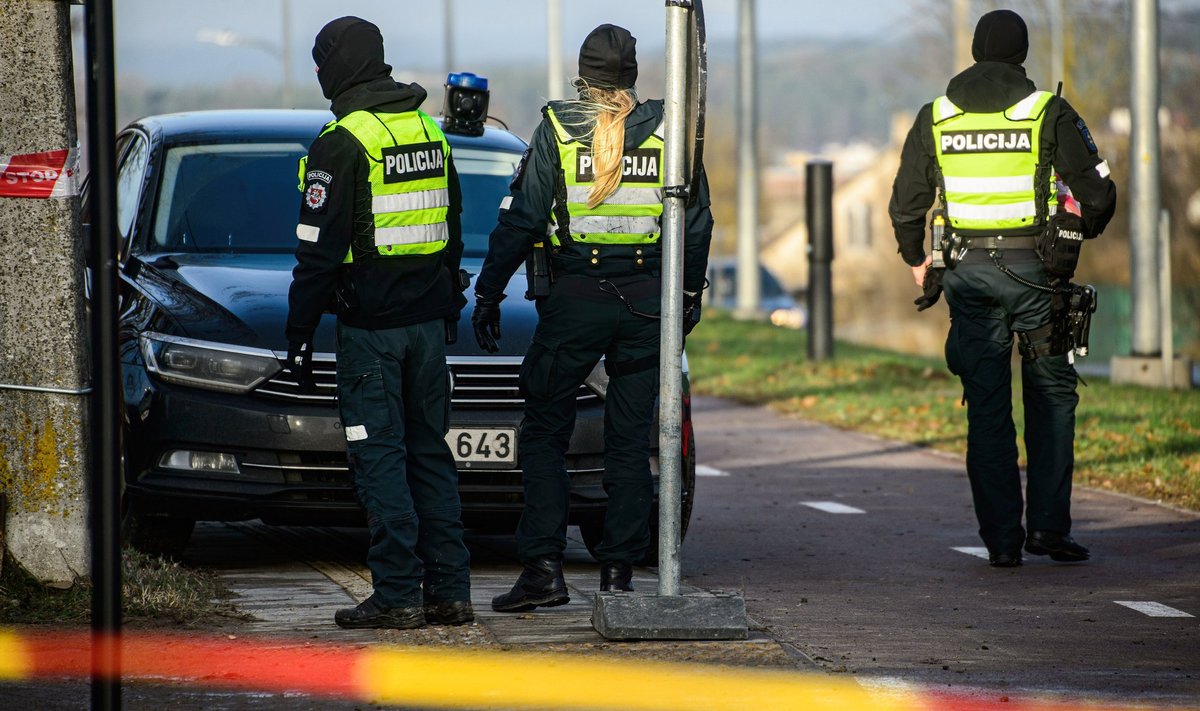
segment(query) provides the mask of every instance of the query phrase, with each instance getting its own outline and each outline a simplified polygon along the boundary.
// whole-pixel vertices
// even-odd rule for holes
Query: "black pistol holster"
[[[528,300],[534,300],[549,296],[553,280],[552,256],[550,239],[547,237],[533,244],[526,258],[526,267],[527,289],[524,296]]]
[[[1055,356],[1070,353],[1074,356],[1086,357],[1089,352],[1089,340],[1091,319],[1097,307],[1097,292],[1093,286],[1070,283],[1053,295],[1051,321],[1042,327],[1027,332],[1017,332],[1018,349],[1024,361],[1033,361],[1040,357]]]

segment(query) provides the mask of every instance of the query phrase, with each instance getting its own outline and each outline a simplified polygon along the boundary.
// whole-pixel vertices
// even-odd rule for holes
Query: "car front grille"
[[[518,388],[519,372],[522,359],[518,357],[488,356],[448,356],[448,361],[453,379],[452,409],[521,409],[524,402]],[[330,354],[318,354],[314,359],[314,377],[318,390],[312,394],[302,393],[290,371],[282,371],[254,391],[259,395],[273,399],[301,402],[332,404],[336,402],[336,359]],[[577,405],[600,403],[600,398],[585,385],[581,385],[576,394]]]

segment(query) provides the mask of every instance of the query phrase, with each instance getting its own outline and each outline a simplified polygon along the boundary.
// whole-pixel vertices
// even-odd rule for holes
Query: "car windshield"
[[[295,228],[300,198],[297,188],[297,164],[308,148],[300,142],[209,143],[176,146],[169,149],[163,164],[161,189],[152,230],[153,251],[180,252],[290,252],[295,246]],[[463,234],[466,256],[482,257],[486,253],[488,236],[495,224],[500,201],[507,195],[509,182],[520,157],[520,153],[474,149],[455,149],[453,153],[463,192]]]
[[[509,185],[521,157],[520,153],[490,150],[455,148],[452,153],[463,195],[462,229],[464,245],[464,256],[482,258],[487,254],[489,236],[496,223],[501,202],[509,193]]]

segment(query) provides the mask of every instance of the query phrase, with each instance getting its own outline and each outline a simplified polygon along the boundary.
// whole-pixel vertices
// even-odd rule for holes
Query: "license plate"
[[[516,451],[516,430],[512,428],[452,428],[446,436],[446,440],[457,462],[468,468],[472,466],[489,467],[515,466],[517,460]]]

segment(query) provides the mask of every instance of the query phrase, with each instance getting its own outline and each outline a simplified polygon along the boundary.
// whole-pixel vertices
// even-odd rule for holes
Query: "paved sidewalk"
[[[188,551],[189,562],[212,568],[234,595],[231,604],[254,618],[239,625],[237,634],[309,639],[334,642],[495,647],[524,651],[632,655],[670,661],[700,661],[734,665],[794,668],[805,663],[803,657],[775,642],[751,621],[752,630],[746,641],[652,642],[615,642],[604,639],[591,625],[593,594],[598,586],[598,567],[576,535],[571,538],[564,567],[571,600],[567,605],[522,613],[496,613],[489,608],[492,597],[508,590],[521,570],[512,552],[511,536],[468,536],[472,555],[472,597],[477,622],[457,627],[430,627],[409,631],[341,630],[332,621],[334,610],[355,605],[371,594],[370,573],[359,554],[367,544],[365,531],[350,529],[270,527],[253,523],[201,524]],[[655,568],[635,568],[634,585],[639,591],[655,591],[659,585]],[[683,584],[683,593],[699,590]],[[232,567],[221,561],[238,561]]]

